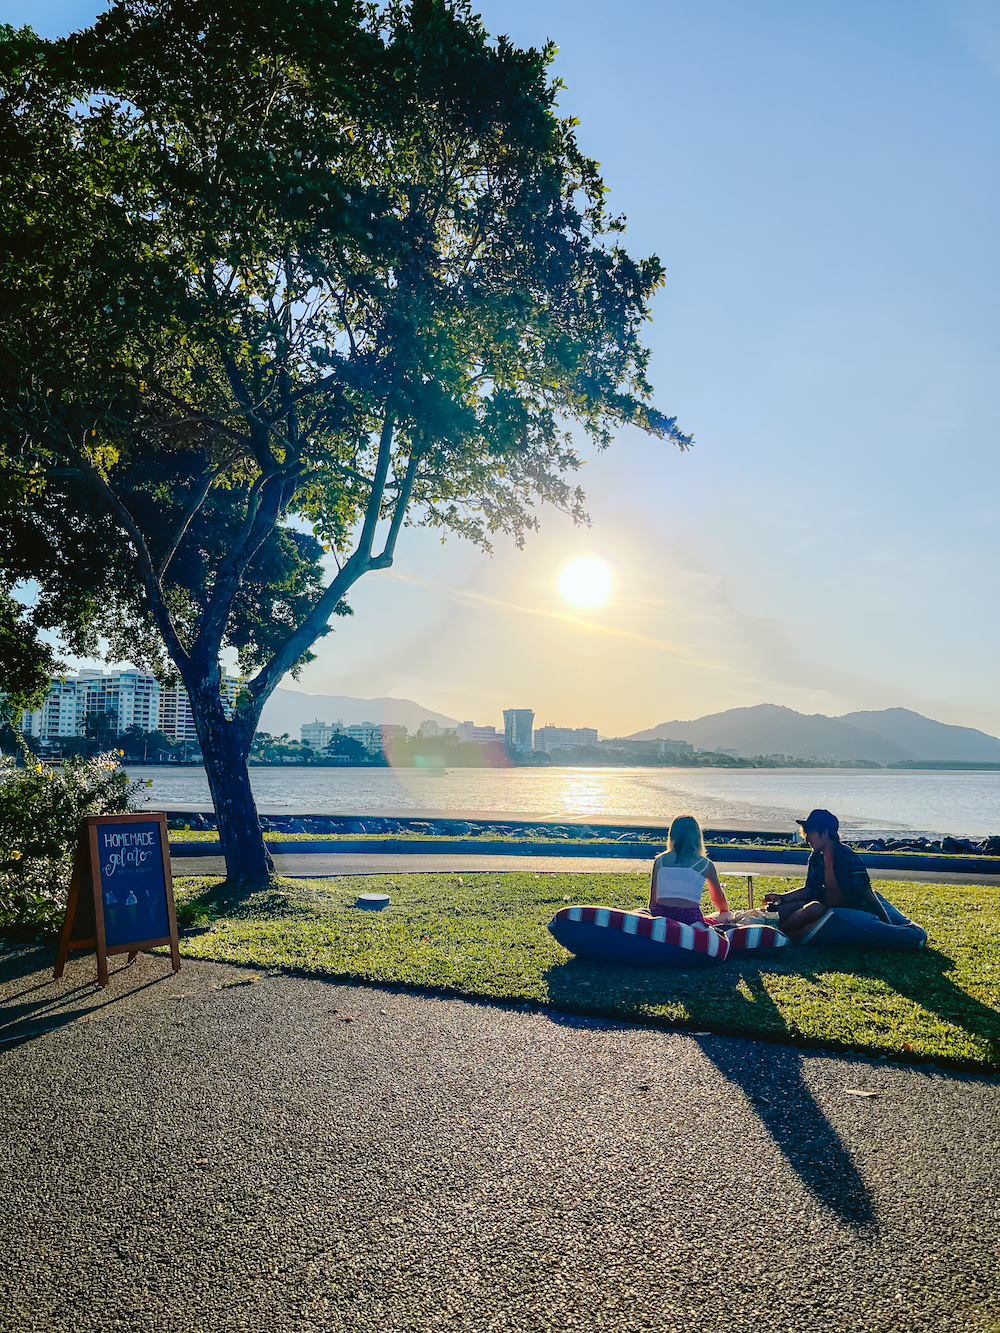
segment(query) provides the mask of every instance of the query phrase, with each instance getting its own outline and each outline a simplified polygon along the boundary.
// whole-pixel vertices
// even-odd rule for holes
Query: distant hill
[[[741,756],[783,754],[796,758],[865,759],[884,764],[896,761],[928,759],[1000,762],[1000,739],[977,730],[940,723],[905,709],[853,713],[839,717],[805,715],[783,706],[765,704],[738,708],[692,720],[673,720],[634,734],[633,739],[680,739],[704,749],[736,749]]]
[[[414,733],[424,720],[431,719],[445,727],[457,726],[456,720],[427,708],[413,700],[388,697],[364,698],[322,695],[277,688],[264,706],[258,729],[277,735],[287,734],[294,739],[299,739],[301,725],[317,720],[328,722],[341,720],[346,724],[368,722],[402,724]]]
[[[863,711],[843,715],[839,720],[876,734],[889,741],[914,751],[914,758],[934,760],[1000,761],[1000,739],[976,729],[944,724],[904,708],[895,708],[879,711]]]

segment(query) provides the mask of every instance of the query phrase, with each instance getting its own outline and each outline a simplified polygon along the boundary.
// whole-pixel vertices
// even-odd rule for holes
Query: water
[[[919,772],[876,770],[758,770],[609,768],[539,769],[323,769],[270,767],[250,769],[254,795],[262,811],[280,813],[282,809],[317,812],[401,810],[474,812],[602,820],[643,818],[667,821],[677,813],[691,813],[707,824],[787,825],[818,805],[835,811],[849,835],[893,833],[952,834],[978,837],[1000,832],[1000,772]],[[212,808],[207,783],[202,768],[128,767],[132,778],[152,779],[150,806]]]

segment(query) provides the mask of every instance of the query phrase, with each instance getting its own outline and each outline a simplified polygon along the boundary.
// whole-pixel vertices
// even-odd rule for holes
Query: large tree
[[[0,133],[9,243],[2,276],[8,299],[0,316],[1,570],[6,583],[36,582],[35,626],[59,630],[70,652],[105,651],[179,675],[191,698],[230,877],[255,885],[269,873],[245,763],[263,705],[283,676],[301,667],[360,576],[390,566],[404,525],[425,523],[488,546],[497,533],[521,542],[541,501],[584,519],[571,427],[602,449],[628,423],[684,448],[691,440],[652,406],[640,329],[663,271],[656,257],[636,262],[622,249],[596,165],[578,151],[572,121],[557,117],[549,50],[521,50],[488,36],[462,0],[361,5],[349,0],[121,0],[89,30],[53,44],[7,29],[2,43]],[[220,694],[220,653],[234,648],[249,680],[229,721]]]

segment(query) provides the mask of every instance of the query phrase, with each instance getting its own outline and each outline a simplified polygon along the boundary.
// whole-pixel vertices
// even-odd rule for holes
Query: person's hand
[[[782,895],[772,892],[764,895],[764,903],[768,906],[778,906],[783,900]]]

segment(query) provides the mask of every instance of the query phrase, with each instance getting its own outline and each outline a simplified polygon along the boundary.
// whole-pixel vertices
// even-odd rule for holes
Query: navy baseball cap
[[[797,818],[796,822],[801,826],[803,833],[809,832],[826,833],[833,835],[837,834],[839,827],[839,819],[826,809],[818,808],[811,811],[806,818]]]

